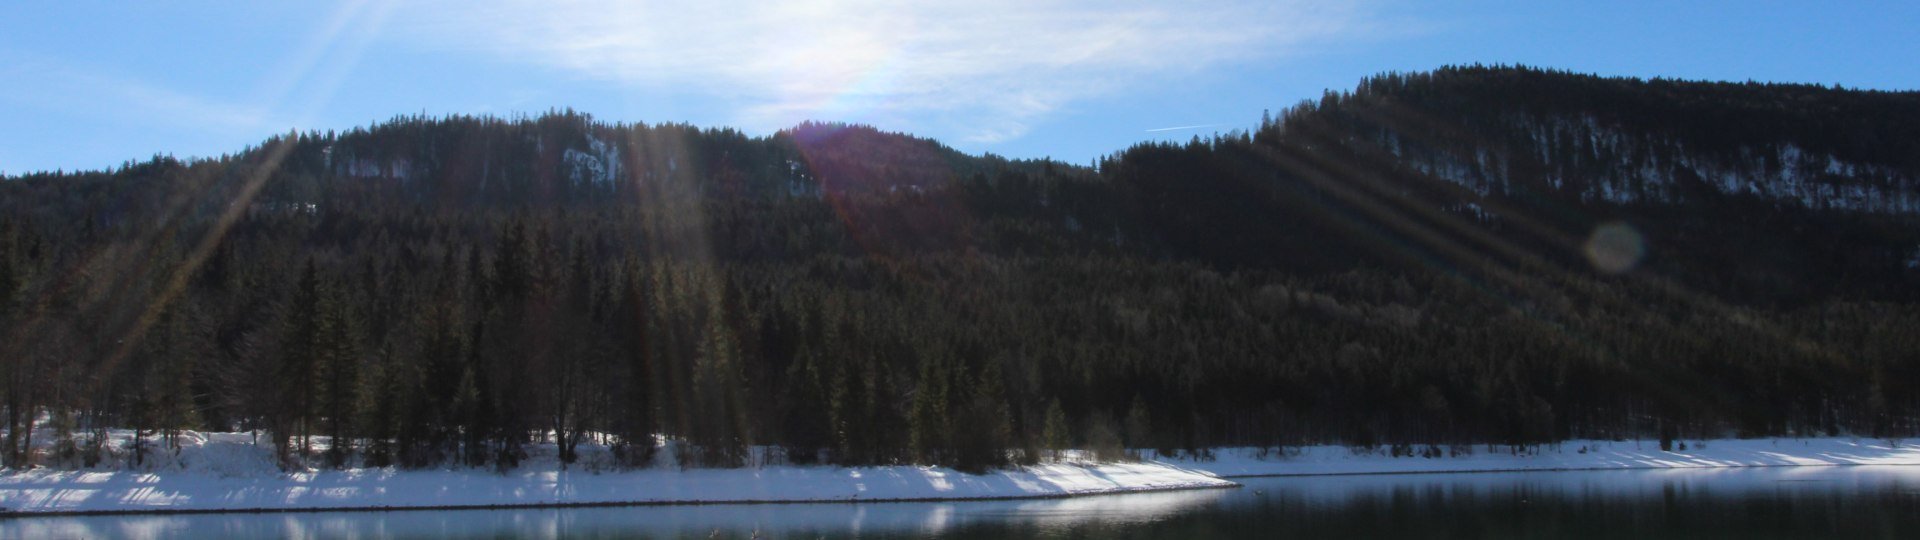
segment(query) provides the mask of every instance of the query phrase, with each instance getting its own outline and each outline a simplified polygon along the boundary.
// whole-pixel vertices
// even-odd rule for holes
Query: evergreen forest
[[[1143,143],[1085,164],[964,154],[935,141],[858,125],[808,122],[761,138],[726,128],[604,122],[571,109],[524,117],[404,117],[346,132],[289,132],[225,156],[186,160],[161,155],[108,170],[26,173],[0,179],[0,460],[16,468],[40,460],[90,464],[110,427],[154,435],[160,453],[185,430],[254,431],[287,462],[512,469],[532,443],[555,443],[564,462],[583,444],[610,445],[622,464],[650,463],[662,438],[684,444],[684,466],[739,467],[761,446],[790,464],[941,464],[974,471],[1043,459],[1065,447],[1121,457],[1128,448],[1203,455],[1212,447],[1340,444],[1412,455],[1590,439],[1849,435],[1895,439],[1920,435],[1920,94],[1799,85],[1610,78],[1515,66],[1460,66],[1371,77],[1354,88],[1266,113],[1255,128],[1176,143]],[[32,456],[32,432],[52,426],[57,456]]]

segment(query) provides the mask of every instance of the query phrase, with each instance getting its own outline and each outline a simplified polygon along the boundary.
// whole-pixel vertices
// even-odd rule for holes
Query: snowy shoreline
[[[1621,470],[1882,465],[1920,466],[1920,445],[1905,443],[1894,445],[1885,440],[1835,437],[1796,439],[1726,439],[1686,442],[1687,447],[1662,452],[1655,441],[1611,441],[1573,440],[1517,454],[1504,447],[1473,446],[1470,454],[1444,457],[1393,457],[1380,450],[1359,453],[1345,446],[1316,446],[1297,448],[1283,454],[1254,448],[1216,448],[1213,460],[1198,460],[1182,457],[1150,456],[1150,460],[1204,471],[1221,478],[1235,478],[1500,472]]]
[[[837,495],[816,485],[793,490],[803,494],[790,498],[776,494],[766,498],[719,495],[708,498],[658,497],[659,483],[608,475],[636,493],[655,493],[651,496],[633,494],[625,498],[566,500],[537,496],[582,487],[561,479],[559,489],[546,488],[542,480],[525,481],[508,474],[498,485],[471,492],[472,479],[452,479],[447,485],[425,486],[445,479],[425,478],[415,472],[397,473],[408,478],[389,484],[323,488],[337,492],[305,500],[284,500],[282,504],[267,505],[229,504],[235,501],[294,495],[316,488],[303,481],[288,480],[286,485],[261,489],[238,485],[195,485],[190,493],[175,492],[163,502],[140,497],[148,488],[125,489],[109,481],[88,489],[109,492],[108,502],[75,500],[60,493],[74,489],[63,480],[16,482],[13,474],[0,478],[0,503],[9,509],[0,518],[45,516],[400,511],[614,507],[633,506],[904,503],[1062,499],[1101,495],[1238,488],[1238,483],[1157,465],[1135,464],[1122,468],[1112,464],[1095,465],[1051,465],[988,473],[977,478],[988,481],[1026,477],[1043,483],[1060,482],[1055,488],[1032,491],[975,490],[942,494],[861,496],[857,484],[853,495]],[[962,473],[922,467],[905,466],[840,469],[852,473],[906,469],[938,475]],[[1117,479],[1107,486],[1070,485],[1092,477],[1107,478],[1116,476],[1158,476],[1154,479]],[[464,491],[457,500],[494,500],[494,502],[439,503],[449,491]],[[344,501],[362,498],[401,499],[390,504],[355,504]],[[1053,468],[1079,468],[1088,472],[1062,474]],[[1163,478],[1173,473],[1189,477],[1170,482]],[[135,500],[112,497],[113,492],[133,495]],[[465,471],[428,471],[469,476]],[[702,473],[735,471],[697,470],[676,472]],[[197,500],[202,494],[214,500],[208,504]],[[768,469],[748,470],[756,477]],[[835,469],[831,467],[786,468],[782,469]],[[624,490],[609,490],[599,494],[617,494]],[[706,479],[727,474],[702,474]],[[776,486],[766,491],[784,491]]]
[[[1573,441],[1516,454],[1505,448],[1474,447],[1470,454],[1447,457],[1397,457],[1338,446],[1314,446],[1273,453],[1250,448],[1216,448],[1211,460],[1149,455],[1139,463],[1051,463],[971,475],[939,467],[905,466],[854,467],[765,465],[733,469],[679,469],[666,464],[642,470],[602,469],[588,461],[563,471],[538,444],[527,464],[506,474],[470,469],[404,470],[369,468],[284,473],[273,467],[265,449],[253,446],[246,434],[195,434],[177,455],[157,455],[142,470],[108,469],[63,470],[44,468],[0,473],[0,504],[13,516],[243,512],[382,511],[564,507],[958,501],[1062,498],[1123,493],[1239,487],[1230,478],[1548,471],[1871,465],[1920,465],[1920,447],[1846,438],[1690,441],[1689,450],[1661,451],[1650,441]]]
[[[828,467],[769,467],[754,469],[697,469],[595,474],[551,471],[502,475],[480,471],[334,471],[288,474],[284,478],[234,479],[183,473],[82,472],[37,470],[0,476],[0,503],[14,515],[164,514],[168,513],[440,510],[545,507],[902,502],[1041,499],[1125,493],[1238,487],[1237,483],[1165,465],[1139,463],[1086,465],[1048,464],[975,476],[940,468],[909,466],[844,468]]]
[[[131,436],[116,429],[111,465],[76,470],[44,467],[0,473],[0,507],[14,516],[108,514],[462,509],[652,505],[898,502],[1064,498],[1088,495],[1235,487],[1239,484],[1190,468],[1161,463],[1048,463],[972,475],[941,467],[911,466],[834,467],[769,464],[764,449],[757,449],[749,467],[718,469],[676,467],[671,444],[656,457],[653,467],[632,470],[615,467],[605,446],[582,445],[580,461],[562,470],[552,443],[528,445],[528,457],[518,468],[502,473],[490,469],[448,468],[417,470],[362,468],[281,472],[271,452],[246,433],[187,433],[178,452],[151,450],[141,467],[130,467],[123,440]]]

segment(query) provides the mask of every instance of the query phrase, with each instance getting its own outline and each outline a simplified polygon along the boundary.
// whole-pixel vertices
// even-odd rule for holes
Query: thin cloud
[[[385,26],[394,5],[374,0],[350,0],[335,5],[328,16],[307,35],[299,46],[284,58],[272,64],[272,68],[262,79],[262,87],[254,101],[302,123],[308,123],[329,103]]]
[[[201,126],[215,130],[238,131],[257,130],[271,125],[269,111],[259,107],[204,98],[141,80],[114,74],[108,70],[80,65],[60,59],[22,53],[9,53],[0,56],[1,74],[7,74],[11,80],[33,80],[33,85],[0,85],[0,99],[46,109],[63,110],[105,118],[134,118],[153,124],[169,126]]]
[[[1215,123],[1207,124],[1169,127],[1147,129],[1143,131],[1149,133],[1201,129],[1222,126],[1226,124]]]
[[[727,0],[693,3],[644,0],[635,2],[507,0],[478,7],[442,3],[418,14],[420,34],[434,46],[476,51],[626,85],[692,93],[719,99],[740,112],[734,122],[749,129],[768,130],[808,119],[838,119],[880,123],[984,144],[1022,137],[1035,123],[1076,102],[1115,93],[1147,77],[1185,74],[1223,63],[1254,60],[1285,54],[1308,43],[1363,30],[1363,10],[1350,3],[1320,4],[1289,0],[1240,2],[990,0],[947,3],[906,3],[867,1],[804,1],[767,4]]]

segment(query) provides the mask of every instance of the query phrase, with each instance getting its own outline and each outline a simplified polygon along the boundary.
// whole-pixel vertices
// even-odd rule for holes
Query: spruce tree
[[[917,387],[913,397],[909,414],[909,442],[912,459],[919,463],[942,464],[947,460],[947,441],[953,426],[949,416],[950,371],[938,354],[922,355]]]
[[[734,334],[724,323],[723,316],[717,308],[709,311],[694,367],[693,380],[693,397],[699,416],[693,422],[692,441],[696,448],[699,460],[704,466],[737,467],[744,464],[750,442],[746,432],[747,420],[744,407],[745,383],[740,374],[738,347]]]
[[[1048,453],[1049,459],[1059,461],[1062,457],[1062,451],[1067,450],[1071,447],[1072,442],[1067,418],[1060,402],[1057,398],[1050,401],[1045,413],[1042,435],[1043,446]]]
[[[1007,463],[1009,450],[1013,443],[1011,417],[998,356],[984,362],[971,388],[970,395],[965,397],[953,443],[955,448],[954,467],[959,470],[978,473]]]
[[[1125,444],[1130,452],[1135,452],[1133,458],[1138,458],[1138,449],[1147,448],[1154,448],[1150,414],[1147,409],[1145,400],[1136,395],[1133,399],[1125,421]]]
[[[616,423],[618,441],[614,449],[627,467],[646,466],[652,462],[656,449],[655,386],[659,381],[655,373],[657,364],[652,361],[650,308],[647,304],[645,285],[639,265],[630,258],[624,270],[625,279],[618,316],[613,319],[613,334],[625,337],[621,352],[624,362],[623,377],[608,379],[619,386],[617,395],[623,396]]]
[[[329,466],[336,468],[343,467],[353,450],[355,435],[355,420],[361,416],[362,392],[366,382],[362,380],[362,360],[357,339],[360,335],[352,312],[342,301],[334,288],[322,285],[317,343],[317,380],[319,387],[318,413],[325,418],[325,430],[330,442],[327,458]]]
[[[783,380],[780,413],[784,419],[780,424],[785,455],[789,462],[804,465],[818,462],[822,451],[832,443],[828,404],[825,396],[830,393],[824,389],[819,359],[811,346],[802,345],[796,355],[797,359],[790,364]]]
[[[285,309],[285,329],[280,347],[281,355],[273,380],[277,390],[272,394],[278,398],[271,425],[277,450],[284,466],[293,466],[288,456],[293,445],[297,444],[303,457],[310,452],[310,435],[317,401],[315,397],[321,351],[321,286],[315,261],[309,258],[295,288],[294,296]]]

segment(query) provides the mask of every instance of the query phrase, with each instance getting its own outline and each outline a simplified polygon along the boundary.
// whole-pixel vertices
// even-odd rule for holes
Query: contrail
[[[1143,130],[1146,132],[1158,132],[1182,130],[1196,129],[1221,126],[1222,124],[1215,123],[1215,124],[1192,125],[1149,129]]]

